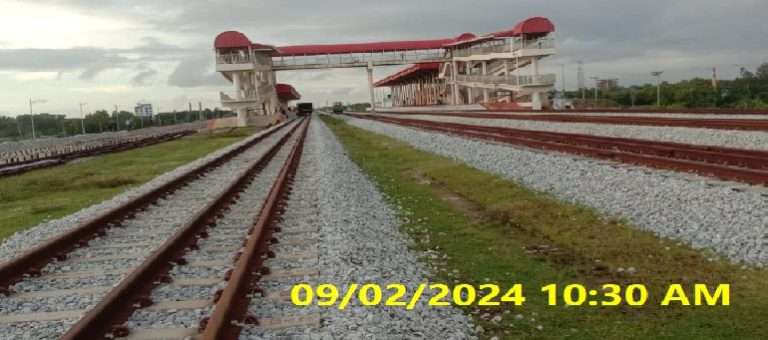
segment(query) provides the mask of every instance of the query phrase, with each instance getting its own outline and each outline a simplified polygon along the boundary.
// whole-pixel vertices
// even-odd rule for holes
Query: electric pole
[[[119,124],[119,106],[117,105],[115,105],[115,116],[116,128],[116,132],[119,131],[120,131]]]
[[[565,79],[565,71],[566,67],[565,64],[562,64],[561,67],[561,74],[562,90],[564,98],[565,98],[566,88]]]
[[[586,98],[586,90],[585,77],[583,67],[583,63],[582,61],[578,61],[578,67],[577,76],[578,88],[580,89],[582,102],[585,102]]]
[[[30,115],[32,132],[33,139],[36,139],[36,131],[34,119],[33,104],[41,103],[45,103],[47,101],[45,100],[33,100],[31,97],[29,100]]]
[[[83,135],[87,134],[86,133],[86,130],[84,122],[85,120],[84,115],[84,111],[83,109],[84,105],[87,105],[87,103],[79,103],[81,119],[81,130]]]
[[[654,71],[650,74],[655,77],[656,77],[657,81],[657,106],[661,108],[661,75],[662,75],[664,71]]]
[[[598,98],[598,84],[600,80],[600,78],[598,77],[590,77],[591,80],[592,78],[595,82],[594,95],[594,104],[595,108],[597,106]]]

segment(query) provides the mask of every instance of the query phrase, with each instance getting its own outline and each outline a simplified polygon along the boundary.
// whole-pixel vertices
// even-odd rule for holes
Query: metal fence
[[[491,44],[481,45],[468,48],[455,50],[453,55],[456,57],[466,57],[474,55],[482,55],[494,53],[509,53],[520,50],[529,49],[550,49],[555,48],[555,43],[553,38],[539,38],[541,39],[530,40],[514,39],[506,40],[502,43],[495,41]]]
[[[458,75],[457,80],[461,82],[469,82],[493,84],[501,84],[523,86],[542,86],[555,84],[556,78],[556,74],[545,74],[536,76],[530,75],[504,75],[500,76],[492,75]]]
[[[378,64],[407,64],[426,61],[445,60],[445,51],[441,49],[435,49],[431,50],[399,51],[342,54],[330,55],[295,56],[285,57],[272,57],[273,67],[285,68],[296,67],[319,66],[354,66],[365,65],[369,63]]]

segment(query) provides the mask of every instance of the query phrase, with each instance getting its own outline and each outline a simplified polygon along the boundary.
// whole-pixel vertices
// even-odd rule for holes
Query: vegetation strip
[[[325,117],[326,121],[347,148],[351,158],[367,172],[396,206],[402,207],[403,218],[408,222],[402,227],[419,241],[417,246],[423,250],[439,250],[442,254],[428,259],[437,268],[435,280],[450,283],[496,283],[508,287],[515,283],[523,283],[527,300],[524,307],[509,306],[469,311],[484,330],[483,337],[564,339],[637,338],[685,338],[752,339],[768,333],[768,293],[763,287],[768,275],[765,271],[739,267],[706,252],[697,251],[633,228],[619,220],[605,218],[588,208],[560,202],[545,194],[529,190],[513,182],[438,156],[419,151],[399,141],[352,127],[337,119]],[[579,283],[598,289],[602,283],[630,284],[641,283],[649,287],[652,303],[642,307],[548,307],[540,288],[550,283],[564,284]],[[703,283],[713,286],[723,283],[731,283],[731,307],[660,307],[658,303],[669,285],[675,283],[689,287],[694,283]]]
[[[256,129],[240,129],[207,134],[199,134],[173,141],[138,149],[101,156],[48,169],[44,169],[8,178],[0,178],[0,240],[16,232],[30,227],[42,222],[59,218],[114,196],[131,188],[145,183],[157,176],[251,135]]]

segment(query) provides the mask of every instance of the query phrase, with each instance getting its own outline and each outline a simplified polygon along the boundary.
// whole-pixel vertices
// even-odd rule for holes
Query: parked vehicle
[[[301,116],[307,116],[312,114],[313,112],[313,105],[314,104],[305,102],[303,103],[298,103],[297,105],[298,115]]]
[[[344,112],[345,108],[342,102],[335,102],[333,105],[333,113],[338,114],[340,114]]]

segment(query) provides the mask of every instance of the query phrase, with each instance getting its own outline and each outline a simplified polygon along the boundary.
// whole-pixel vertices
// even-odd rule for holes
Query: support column
[[[483,99],[484,103],[490,102],[489,101],[489,90],[486,88],[484,88],[483,91]],[[483,61],[482,64],[482,74],[483,76],[487,76],[487,61]]]
[[[240,72],[234,72],[233,75],[233,83],[235,90],[235,99],[239,99],[238,100],[242,99],[241,82]]]
[[[371,112],[376,112],[375,102],[375,98],[373,76],[373,66],[371,62],[369,62],[367,67],[368,79],[370,96]]]
[[[458,69],[456,60],[452,61],[452,76],[453,82],[452,87],[453,85],[452,96],[452,104],[455,105],[459,105],[459,95],[458,90],[459,92],[457,81]]]

